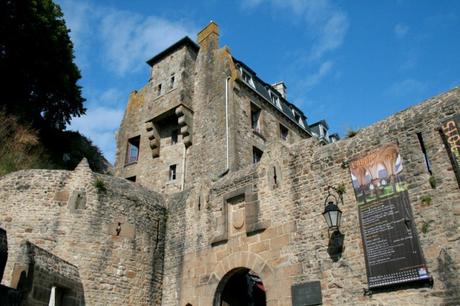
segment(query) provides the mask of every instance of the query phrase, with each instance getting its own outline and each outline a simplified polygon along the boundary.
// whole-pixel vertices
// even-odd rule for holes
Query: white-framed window
[[[269,90],[269,94],[270,96],[271,102],[275,105],[280,109],[281,109],[281,105],[279,97],[273,92],[274,91]]]
[[[242,77],[243,81],[250,85],[251,87],[255,88],[255,85],[252,77],[250,73],[245,70],[241,67],[240,66],[240,70]]]

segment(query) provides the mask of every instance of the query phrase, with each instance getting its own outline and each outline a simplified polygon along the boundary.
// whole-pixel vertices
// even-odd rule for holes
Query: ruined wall
[[[30,170],[16,172],[0,178],[0,203],[2,211],[0,226],[6,229],[8,236],[9,257],[3,281],[5,285],[15,286],[20,265],[20,244],[26,240],[78,267],[79,276],[83,285],[85,303],[89,305],[140,305],[160,303],[163,266],[165,211],[163,197],[125,179],[100,175],[92,173],[85,160],[73,171]],[[42,294],[49,294],[51,288],[42,288]]]
[[[206,181],[198,188],[191,190],[185,204],[175,208],[176,213],[181,219],[168,220],[168,228],[175,231],[175,241],[184,241],[166,248],[166,258],[175,254],[174,269],[165,269],[165,278],[174,279],[175,288],[164,290],[164,305],[175,305],[177,298],[180,304],[211,305],[220,282],[226,273],[237,267],[246,267],[253,270],[261,277],[267,292],[267,305],[291,305],[291,286],[309,281],[320,281],[323,304],[330,305],[368,304],[423,305],[455,304],[459,299],[460,239],[458,228],[459,187],[438,130],[442,121],[454,115],[460,108],[460,89],[455,89],[394,115],[359,132],[357,136],[323,147],[316,139],[303,140],[289,146],[277,143],[268,146],[260,163],[225,176],[216,182]],[[347,165],[351,159],[389,142],[399,143],[411,205],[422,249],[430,272],[434,278],[434,288],[407,288],[364,296],[363,289],[367,287],[366,270],[358,217],[358,210]],[[345,237],[343,254],[334,262],[328,253],[328,232],[322,213],[328,185],[335,186],[345,184],[344,205],[339,206],[343,213],[341,230]],[[436,189],[430,188],[428,172],[416,133],[421,132],[437,183]],[[421,198],[430,194],[432,205],[422,205]],[[255,226],[258,230],[247,233]],[[274,180],[274,168],[278,176]]]

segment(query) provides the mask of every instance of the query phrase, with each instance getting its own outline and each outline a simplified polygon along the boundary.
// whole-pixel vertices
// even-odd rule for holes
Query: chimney
[[[287,100],[287,89],[285,84],[284,81],[281,81],[274,84],[272,84],[272,88],[273,87],[281,94],[283,98]]]
[[[197,34],[197,41],[201,48],[208,49],[214,49],[218,48],[219,28],[219,27],[214,21],[210,21],[210,23]]]

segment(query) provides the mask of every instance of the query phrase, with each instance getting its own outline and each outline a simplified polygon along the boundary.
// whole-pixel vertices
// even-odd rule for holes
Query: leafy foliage
[[[97,191],[101,193],[105,193],[107,190],[106,186],[104,182],[104,181],[99,178],[97,178],[94,182],[93,184]]]
[[[69,123],[72,116],[81,116],[85,111],[83,105],[84,99],[81,95],[81,87],[76,84],[81,77],[78,67],[74,64],[73,45],[70,39],[60,7],[49,0],[1,0],[0,5],[0,70],[3,76],[0,89],[0,102],[6,112],[14,114],[23,122],[31,123],[35,128],[50,127],[62,130]]]
[[[5,115],[4,113],[0,112],[0,139],[2,140],[2,144],[0,147],[0,176],[15,171],[33,168],[53,168],[53,164],[49,163],[43,147],[39,141],[37,133],[29,127],[24,126],[18,123],[15,117]]]
[[[349,138],[351,138],[357,135],[359,131],[360,130],[355,130],[351,128],[348,128],[346,133],[346,137]]]
[[[110,171],[110,165],[101,154],[99,149],[94,145],[85,137],[77,132],[52,130],[48,131],[48,136],[44,142],[36,130],[21,123],[13,116],[0,112],[0,138],[2,141],[0,148],[0,176],[12,172],[24,169],[43,168],[49,169],[53,168],[73,170],[76,167],[83,157],[87,158],[92,170],[101,173],[106,173]]]

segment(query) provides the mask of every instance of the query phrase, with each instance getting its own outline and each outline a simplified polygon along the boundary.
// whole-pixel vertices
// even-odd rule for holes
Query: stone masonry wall
[[[389,305],[453,305],[459,300],[460,240],[458,219],[460,193],[452,167],[438,130],[441,122],[457,113],[460,108],[460,89],[455,89],[401,112],[360,131],[357,136],[322,147],[316,139],[306,139],[291,145],[273,143],[268,146],[260,163],[235,172],[231,172],[216,182],[206,181],[191,190],[185,204],[174,208],[177,218],[168,229],[175,230],[175,241],[183,241],[179,245],[166,247],[166,258],[174,255],[174,269],[165,269],[165,279],[174,279],[175,289],[169,288],[163,292],[164,305],[186,304],[211,306],[219,283],[229,271],[239,267],[250,268],[261,277],[267,292],[267,305],[291,305],[291,286],[308,281],[320,281],[324,305]],[[367,285],[364,257],[358,217],[358,210],[347,165],[350,160],[389,142],[398,142],[403,162],[410,200],[421,245],[430,272],[435,280],[433,288],[408,288],[363,296],[363,290]],[[344,205],[339,207],[343,212],[341,231],[345,234],[344,250],[339,260],[334,262],[327,252],[328,242],[327,228],[322,216],[327,185],[337,186],[345,184]],[[416,133],[421,132],[437,183],[436,189],[430,188],[429,177]],[[422,205],[421,198],[426,195],[432,196],[432,205]],[[260,231],[248,233],[247,229],[254,222],[260,226]],[[272,177],[276,168],[277,178]],[[225,231],[226,239],[221,238]]]
[[[235,145],[235,161],[236,165],[235,169],[240,169],[249,165],[252,163],[252,148],[254,146],[264,152],[267,145],[272,142],[277,142],[281,141],[290,144],[307,137],[306,132],[299,132],[299,128],[289,120],[271,105],[245,86],[239,82],[235,84],[235,90],[233,91],[234,105],[234,113],[236,124],[232,128],[233,133],[237,134]],[[254,131],[251,125],[251,104],[254,104],[261,109],[260,119],[260,131]],[[280,131],[280,123],[289,130],[288,137],[285,141],[281,140]]]
[[[163,196],[121,178],[105,176],[92,173],[85,160],[73,171],[30,170],[16,172],[0,178],[0,205],[2,212],[0,219],[0,226],[6,229],[8,235],[9,257],[6,268],[3,283],[15,288],[15,271],[17,264],[14,259],[18,257],[22,241],[26,240],[78,267],[86,305],[148,305],[161,303],[165,222],[164,218],[165,212]]]
[[[155,191],[168,193],[180,191],[183,163],[184,146],[179,132],[178,144],[171,146],[170,134],[173,129],[179,129],[177,117],[174,113],[174,109],[181,104],[191,108],[191,100],[193,88],[189,81],[194,69],[194,59],[197,55],[185,46],[163,59],[152,67],[152,74],[148,84],[139,91],[135,91],[131,94],[117,137],[117,149],[115,169],[115,174],[124,178],[136,176],[136,181],[144,186],[152,187]],[[150,145],[149,133],[146,129],[146,122],[153,119],[158,120],[155,124],[161,137],[159,141],[160,147],[158,157],[153,157]],[[128,138],[140,136],[139,156],[137,162],[126,164]],[[169,182],[169,167],[173,164],[177,164],[178,178],[176,182]],[[170,81],[173,74],[175,79],[172,88]],[[158,95],[158,87],[161,83],[161,91]]]

